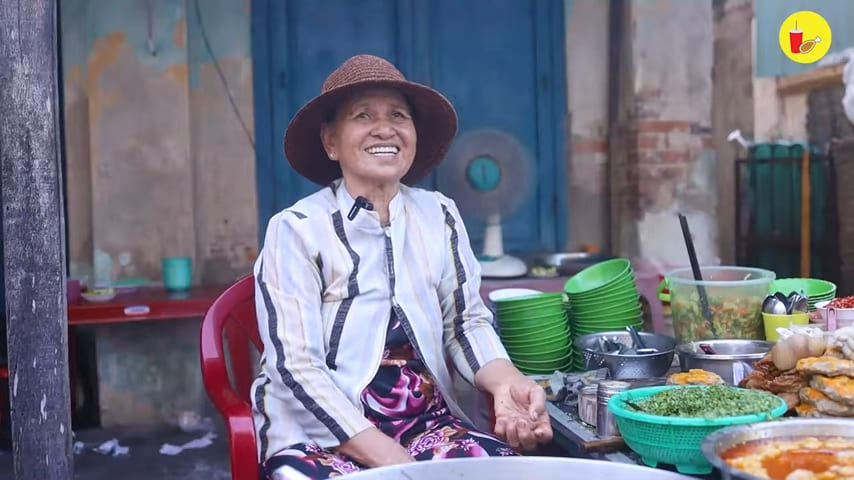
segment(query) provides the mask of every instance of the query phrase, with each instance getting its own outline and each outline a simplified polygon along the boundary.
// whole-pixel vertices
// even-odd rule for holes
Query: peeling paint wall
[[[191,256],[194,261],[194,282],[223,285],[250,271],[258,249],[252,109],[249,0],[151,0],[147,1],[65,0],[61,4],[67,157],[67,184],[71,275],[88,275],[90,282],[142,277],[153,283],[160,282],[162,256]],[[151,369],[162,370],[164,379],[179,379],[186,386],[187,375],[194,376],[199,387],[197,331],[165,321],[135,337],[140,353],[132,358],[139,368],[126,371],[128,385],[137,385],[124,393],[164,411],[151,417],[166,418],[172,388],[161,388],[161,397],[134,374]],[[98,329],[98,367],[101,372],[102,418],[105,424],[122,424],[135,418],[114,402],[129,402],[109,393],[118,387],[119,376],[112,375],[114,365],[124,364],[126,346],[113,326]],[[192,362],[175,364],[160,354],[171,349],[191,354]],[[201,399],[204,391],[198,390],[194,395]]]
[[[573,0],[568,2],[567,35],[567,58],[568,110],[570,114],[568,180],[569,251],[577,251],[586,246],[595,246],[605,251],[608,245],[607,160],[608,156],[608,94],[609,2],[600,0]]]
[[[754,138],[753,83],[753,61],[752,50],[743,48],[745,39],[752,39],[753,0],[717,0],[715,1],[713,98],[712,117],[715,149],[718,153],[718,178],[719,206],[718,210],[719,250],[723,262],[732,264],[735,260],[735,158],[745,153],[741,147],[727,140],[728,133],[739,128],[747,138]]]
[[[624,16],[626,37],[622,46],[621,87],[619,122],[613,140],[619,147],[612,154],[612,240],[615,253],[644,259],[660,269],[688,263],[677,215],[680,211],[688,217],[700,262],[706,264],[717,262],[717,159],[712,145],[711,128],[713,45],[712,2],[665,0],[627,2]]]

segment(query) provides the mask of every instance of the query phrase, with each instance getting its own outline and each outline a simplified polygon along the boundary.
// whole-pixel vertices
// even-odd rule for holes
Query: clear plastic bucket
[[[679,343],[709,339],[741,339],[764,340],[764,326],[761,313],[762,302],[768,293],[770,284],[776,277],[775,273],[769,270],[755,268],[731,266],[717,266],[715,267],[701,267],[703,281],[695,281],[691,268],[682,268],[671,271],[666,276],[671,296],[671,312],[675,337]],[[700,294],[701,288],[705,293],[708,303],[708,319]]]

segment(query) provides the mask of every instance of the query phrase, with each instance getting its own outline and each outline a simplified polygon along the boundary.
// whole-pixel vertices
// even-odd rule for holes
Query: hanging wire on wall
[[[232,109],[244,132],[253,151],[255,150],[255,141],[244,120],[233,96],[227,80],[220,66],[218,59],[212,49],[202,18],[198,0],[193,0],[193,7],[195,11],[196,18],[205,48],[213,63],[215,69],[223,85],[227,97]]]
[[[155,56],[157,55],[157,52],[154,40],[154,13],[153,0],[147,0],[146,3],[147,27],[147,47],[150,55]]]

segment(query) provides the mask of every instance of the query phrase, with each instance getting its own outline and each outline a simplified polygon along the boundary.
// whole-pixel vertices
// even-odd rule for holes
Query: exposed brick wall
[[[633,150],[636,156],[638,176],[638,206],[641,212],[663,207],[662,203],[682,192],[684,200],[692,201],[691,185],[687,183],[689,173],[697,159],[705,150],[709,149],[712,139],[709,128],[693,122],[661,120],[637,120],[634,137],[629,140],[635,143]],[[671,190],[664,193],[663,189]]]

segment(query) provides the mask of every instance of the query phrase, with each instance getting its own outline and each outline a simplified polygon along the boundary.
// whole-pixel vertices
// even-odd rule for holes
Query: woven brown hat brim
[[[331,112],[357,91],[367,88],[392,88],[402,93],[412,109],[417,138],[415,158],[411,167],[401,181],[407,185],[411,185],[426,177],[443,159],[457,131],[457,115],[451,103],[441,94],[432,88],[414,82],[390,80],[370,80],[346,85],[326,92],[311,100],[298,111],[288,126],[284,141],[284,153],[293,169],[309,180],[323,186],[343,175],[339,163],[329,159],[323,147],[320,133],[322,124],[327,121]]]

